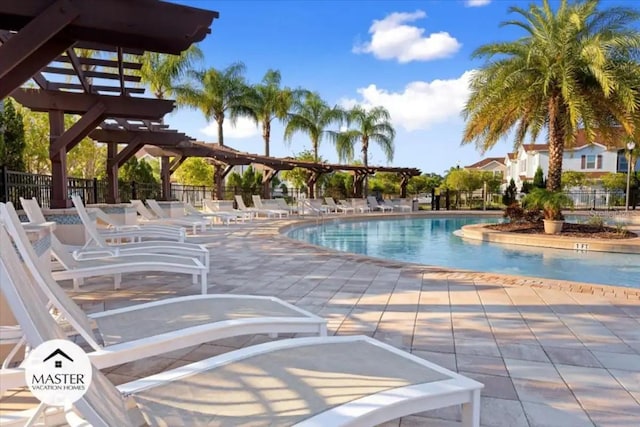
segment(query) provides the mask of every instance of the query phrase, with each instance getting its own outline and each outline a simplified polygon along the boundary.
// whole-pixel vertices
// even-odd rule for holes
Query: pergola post
[[[226,177],[231,171],[233,169],[233,165],[227,165],[225,166],[221,164],[216,164],[218,165],[214,165],[214,176],[215,196],[217,200],[224,200],[224,181]]]
[[[119,152],[117,152],[117,143],[110,143],[108,146],[107,171],[108,175],[108,194],[107,203],[120,203],[121,199],[118,187],[118,169],[131,158],[135,153],[141,149],[143,145],[140,141],[140,138],[134,138],[126,147]],[[116,146],[111,149],[111,153],[109,152],[111,146]]]
[[[110,204],[120,203],[118,176],[118,166],[116,160],[118,149],[118,143],[107,143],[107,192],[106,201]]]
[[[170,179],[171,173],[170,162],[170,158],[167,156],[161,156],[161,176],[162,192],[162,196],[164,200],[171,200],[171,186]]]
[[[316,197],[315,192],[315,186],[318,180],[322,174],[322,171],[314,170],[312,170],[309,178],[307,181],[308,190],[309,194],[309,198],[313,199],[314,198]]]
[[[405,198],[407,197],[407,187],[411,176],[405,173],[401,173],[400,193],[400,197],[404,199]]]
[[[271,199],[271,184],[274,176],[276,175],[277,171],[272,169],[265,168],[263,172],[262,183],[263,187],[262,196],[265,199]]]
[[[66,168],[66,149],[63,148],[54,153],[50,152],[52,179],[51,197],[50,206],[55,209],[60,208],[66,208],[71,207],[71,202],[68,198],[68,188]],[[64,134],[64,113],[61,111],[51,111],[49,114],[50,130],[50,146],[54,146],[59,137]]]
[[[362,198],[363,196],[363,184],[367,174],[366,172],[356,171],[354,172],[353,191],[353,197],[356,198]]]

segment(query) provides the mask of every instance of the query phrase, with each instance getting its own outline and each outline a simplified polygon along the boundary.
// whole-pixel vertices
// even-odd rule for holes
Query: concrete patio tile
[[[413,416],[403,417],[400,423],[400,427],[460,427],[461,423],[457,421],[453,421],[434,418],[427,417]],[[382,424],[385,426],[387,424]]]
[[[458,370],[490,375],[508,376],[507,370],[502,358],[495,357],[468,355],[456,354]]]
[[[597,427],[630,427],[639,425],[638,417],[634,415],[614,412],[592,411],[588,411],[588,415]]]
[[[628,414],[636,417],[640,421],[640,404],[622,387],[615,389],[606,388],[576,387],[570,386],[573,392],[583,408],[587,411],[603,411]]]
[[[585,349],[572,348],[572,349],[548,346],[544,346],[544,349],[553,363],[578,366],[591,367],[602,367],[601,363],[598,360],[591,352]]]
[[[548,403],[549,402],[560,403],[570,405],[577,404],[577,400],[568,387],[564,383],[558,382],[554,382],[540,381],[528,379],[513,378],[512,380],[519,399],[524,402]]]
[[[588,427],[594,425],[584,411],[577,404],[571,405],[557,404],[553,402],[546,403],[522,402],[525,413],[531,427]]]
[[[452,353],[444,353],[428,351],[420,350],[412,350],[412,354],[439,365],[445,368],[455,372],[457,371],[456,356]]]
[[[458,338],[456,334],[455,342],[456,352],[460,354],[500,357],[501,355],[498,346],[494,340],[466,339]]]
[[[550,362],[542,347],[538,345],[533,345],[514,343],[498,340],[498,347],[503,358],[526,360],[541,362]]]
[[[481,400],[480,422],[482,426],[493,427],[530,427],[520,402],[516,400],[509,400],[487,397],[483,397]]]
[[[640,373],[638,372],[609,369],[609,373],[628,391],[635,396],[640,404]]]
[[[617,380],[606,369],[598,368],[580,367],[558,364],[556,367],[561,376],[570,388],[614,389],[616,389],[621,387]]]
[[[112,371],[112,374],[117,374],[132,377],[136,377],[138,378],[148,376],[166,369],[177,360],[159,356],[153,356],[147,358],[134,361],[120,366]]]
[[[491,375],[462,371],[462,369],[459,373],[475,380],[485,385],[481,393],[483,397],[491,397],[510,400],[518,400],[518,395],[517,395],[511,378],[503,376]]]
[[[555,382],[563,382],[553,364],[548,363],[537,362],[529,361],[525,361],[517,359],[509,359],[505,358],[504,361],[509,374],[513,378],[517,378],[542,381]]]
[[[113,373],[108,373],[110,374],[106,374],[106,376],[112,384],[116,386],[133,381],[141,377],[140,376],[122,375],[123,374]],[[4,405],[4,400],[3,403]]]
[[[601,351],[592,351],[595,356],[602,364],[605,368],[640,372],[640,355],[636,354],[624,354]]]

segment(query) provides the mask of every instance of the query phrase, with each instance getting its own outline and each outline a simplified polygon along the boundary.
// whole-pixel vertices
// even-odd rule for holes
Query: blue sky
[[[452,166],[471,164],[483,158],[473,145],[460,146],[464,123],[460,114],[467,96],[467,80],[470,72],[482,64],[470,57],[478,46],[490,42],[515,39],[521,35],[517,30],[498,26],[501,22],[511,17],[507,12],[511,4],[527,8],[530,1],[492,0],[373,1],[357,0],[332,1],[308,0],[292,1],[192,0],[174,2],[220,12],[220,18],[213,23],[212,32],[200,45],[205,55],[204,67],[223,68],[236,61],[243,61],[247,68],[246,77],[250,83],[258,83],[269,68],[281,70],[283,85],[317,91],[328,103],[348,106],[357,103],[367,106],[382,105],[390,111],[396,132],[394,160],[388,164],[379,148],[372,146],[369,155],[369,164],[419,167],[423,172],[442,173]],[[167,123],[195,138],[209,142],[217,142],[216,124],[207,122],[198,110],[179,110],[167,117]],[[262,154],[264,149],[260,132],[252,122],[240,121],[235,128],[225,126],[225,144],[240,150]],[[272,128],[271,156],[289,156],[311,148],[308,136],[296,133],[290,145],[283,142],[283,126],[277,122]],[[511,139],[498,144],[483,156],[502,156],[514,148]],[[320,146],[320,156],[331,162],[338,162],[332,143],[326,140]]]

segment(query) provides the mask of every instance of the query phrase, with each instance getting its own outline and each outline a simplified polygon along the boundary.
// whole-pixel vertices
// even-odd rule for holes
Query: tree
[[[290,108],[296,98],[300,97],[301,91],[288,88],[280,88],[281,79],[281,75],[279,71],[270,69],[265,74],[260,84],[252,86],[248,97],[249,103],[247,106],[250,112],[250,116],[257,124],[262,123],[262,135],[264,142],[265,156],[269,156],[270,152],[270,147],[271,123],[274,119],[285,121]]]
[[[127,161],[119,170],[119,179],[126,182],[134,182],[138,184],[156,184],[158,183],[155,177],[154,177],[151,165],[143,159],[139,160],[134,156]]]
[[[536,188],[544,188],[546,187],[546,183],[544,178],[544,174],[542,169],[539,165],[534,175],[533,182],[533,186]]]
[[[290,182],[296,188],[301,190],[307,188],[307,183],[312,174],[308,169],[300,168],[294,168],[291,170],[286,170],[282,172],[283,179]],[[306,150],[293,157],[297,160],[304,161],[308,161],[325,162],[321,157],[316,160],[315,154],[312,151]],[[327,174],[321,175],[316,184],[321,187],[327,182]]]
[[[173,95],[173,89],[183,77],[193,70],[195,64],[203,59],[203,54],[197,45],[191,45],[188,49],[182,52],[178,55],[162,54],[161,53],[145,51],[141,58],[142,67],[139,71],[142,83],[147,85],[155,97],[159,99],[164,99],[169,95]]]
[[[605,189],[613,191],[619,190],[620,191],[625,191],[626,189],[627,173],[609,173],[602,176],[602,184]]]
[[[252,195],[258,193],[262,187],[262,174],[257,172],[252,166],[249,166],[242,175],[236,172],[231,173],[227,182],[229,186],[234,187],[234,190],[239,192],[243,199],[246,205],[252,204]]]
[[[299,132],[305,133],[310,137],[313,153],[312,161],[317,163],[319,160],[318,150],[324,136],[328,136],[334,143],[337,138],[337,132],[326,130],[331,124],[340,122],[344,114],[342,110],[337,107],[331,108],[316,92],[311,93],[306,93],[304,97],[295,101],[292,106],[292,112],[288,116],[284,134],[285,141],[290,143],[294,133]]]
[[[515,182],[513,178],[511,178],[510,182],[507,188],[506,188],[502,198],[502,201],[505,206],[509,206],[514,203],[516,202],[517,188]]]
[[[548,0],[543,0],[542,5],[531,4],[528,10],[512,6],[509,11],[516,14],[522,19],[503,23],[523,30],[527,33],[516,41],[487,44],[477,49],[472,56],[487,59],[486,64],[473,75],[470,84],[471,93],[463,112],[466,122],[462,144],[473,142],[483,151],[495,145],[498,140],[515,129],[515,146],[521,145],[528,134],[535,140],[544,128],[548,131],[549,159],[547,189],[554,191],[561,189],[562,163],[564,148],[573,144],[579,127],[583,128],[587,142],[593,142],[597,132],[610,141],[618,130],[613,124],[618,124],[630,135],[633,131],[640,75],[636,60],[640,43],[640,33],[632,26],[639,16],[637,11],[622,6],[598,11],[599,0],[593,0],[571,3],[567,0],[562,0],[557,10],[553,11]]]
[[[8,99],[4,101],[4,107],[0,112],[0,165],[6,166],[9,170],[22,172],[26,171],[24,157],[24,153],[26,146],[25,137],[25,133],[22,115],[16,111],[12,101]]]
[[[364,165],[368,167],[368,153],[370,141],[378,144],[385,155],[387,161],[393,161],[395,131],[390,121],[390,116],[387,110],[383,107],[379,106],[367,111],[362,106],[355,106],[345,114],[348,129],[353,126],[353,128],[340,132],[336,141],[336,146],[340,160],[353,160],[354,146],[357,142],[361,143],[362,160]]]
[[[204,158],[196,157],[190,157],[184,161],[180,167],[175,171],[174,176],[177,181],[178,182],[185,185],[191,185],[210,186],[213,182],[213,166],[208,163]]]
[[[179,104],[200,110],[207,121],[215,120],[218,128],[218,143],[224,146],[223,124],[227,113],[233,125],[240,116],[250,116],[250,110],[246,107],[249,103],[249,90],[244,78],[245,68],[243,63],[237,62],[220,71],[213,68],[203,71],[189,71],[190,82],[175,87],[174,91],[177,95],[177,100]]]
[[[51,167],[49,155],[49,141],[50,131],[48,113],[43,113],[33,112],[17,103],[17,111],[22,115],[25,132],[25,149],[23,155],[26,171],[37,174],[49,174],[51,171]]]
[[[407,189],[410,194],[416,194],[430,192],[435,189],[439,187],[442,183],[444,179],[442,176],[435,174],[423,174],[423,175],[411,177],[408,184]]]
[[[106,174],[106,159],[107,149],[105,144],[98,144],[89,138],[84,138],[79,144],[67,153],[67,172],[69,176],[88,179],[104,177]]]
[[[396,173],[382,172],[378,172],[372,177],[368,181],[369,187],[373,190],[375,189],[382,192],[386,194],[400,194],[400,189],[401,177]]]
[[[587,182],[587,177],[584,172],[576,171],[563,171],[561,180],[562,184],[562,187],[566,189],[576,187],[580,187],[584,186]]]

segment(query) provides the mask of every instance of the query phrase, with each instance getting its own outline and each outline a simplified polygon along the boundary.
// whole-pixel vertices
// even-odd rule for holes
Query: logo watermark
[[[66,340],[51,340],[41,344],[31,351],[25,363],[25,377],[27,385],[36,398],[51,406],[63,406],[79,400],[88,390],[92,377],[92,366],[88,356],[78,345]]]

